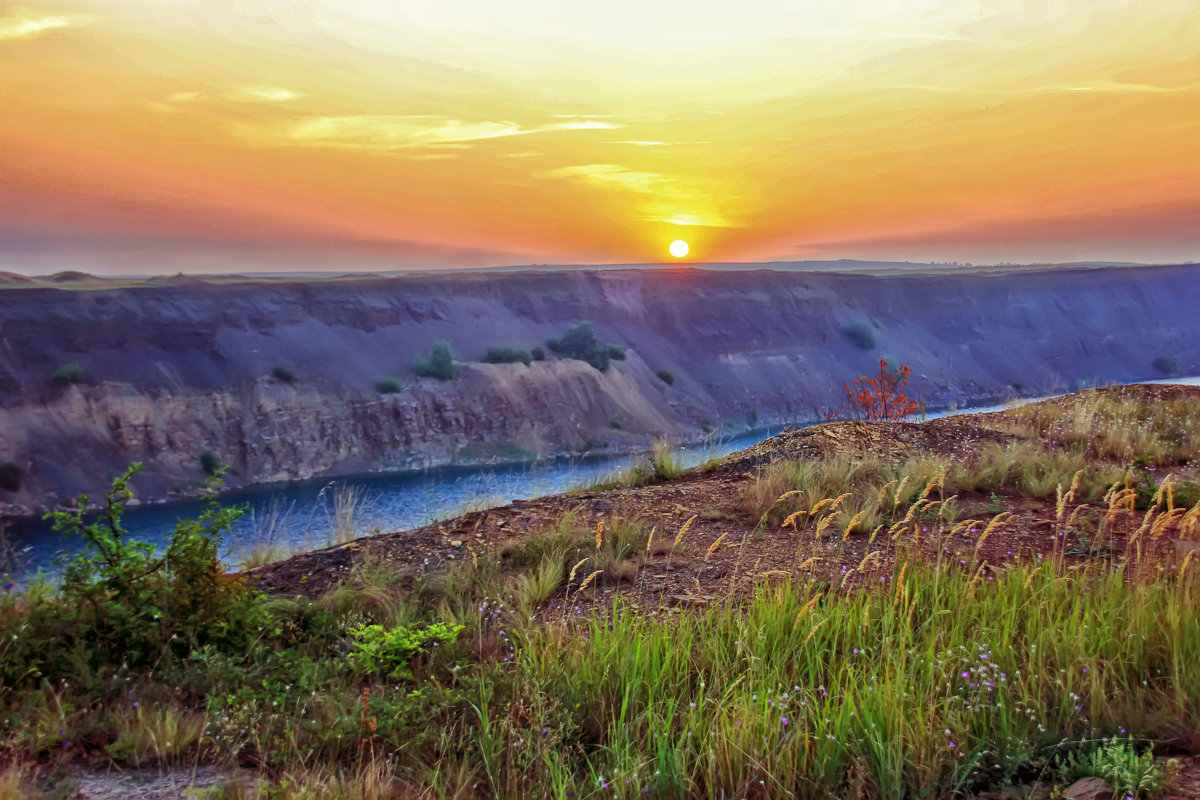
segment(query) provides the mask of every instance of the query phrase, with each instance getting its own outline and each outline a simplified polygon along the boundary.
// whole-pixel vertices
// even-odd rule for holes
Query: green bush
[[[1158,796],[1165,787],[1169,778],[1168,772],[1157,760],[1149,748],[1138,749],[1134,745],[1131,737],[1124,740],[1114,737],[1095,750],[1070,753],[1059,766],[1059,774],[1064,784],[1069,784],[1086,777],[1100,777],[1110,784],[1116,797],[1141,799]]]
[[[0,489],[12,492],[17,492],[20,488],[24,473],[24,469],[14,462],[10,461],[0,462]]]
[[[608,345],[601,347],[592,323],[588,321],[581,321],[570,326],[561,337],[548,339],[546,344],[551,351],[566,358],[584,361],[602,372],[608,368],[612,356]]]
[[[669,385],[673,385],[675,381],[673,373],[665,369],[659,369],[656,374],[663,382]]]
[[[1165,375],[1172,376],[1179,373],[1179,362],[1177,357],[1173,355],[1164,355],[1157,356],[1153,361],[1152,365],[1155,370]]]
[[[396,377],[387,377],[380,380],[376,383],[376,387],[380,394],[395,394],[399,393],[404,389],[401,383]]]
[[[617,361],[625,361],[627,357],[627,348],[622,345],[612,343],[606,344],[606,346],[610,359]]]
[[[161,668],[184,661],[195,649],[211,646],[226,652],[241,652],[258,636],[265,621],[261,596],[236,577],[228,575],[217,553],[223,536],[244,511],[220,506],[213,495],[198,518],[178,521],[164,553],[157,553],[151,544],[129,538],[121,522],[126,504],[133,496],[127,485],[142,467],[136,463],[114,481],[99,515],[86,513],[88,497],[80,496],[74,509],[45,515],[60,535],[82,538],[83,552],[64,564],[58,591],[27,594],[18,625],[21,632],[0,655],[0,684],[8,686],[41,680],[89,681],[119,669]],[[218,477],[209,483],[212,491],[221,485]]]
[[[295,381],[295,374],[290,368],[283,366],[275,366],[272,372],[272,376],[277,380],[281,382],[290,384]]]
[[[414,364],[414,372],[420,377],[432,377],[444,381],[457,379],[458,373],[458,368],[455,360],[455,356],[450,344],[445,341],[437,341],[432,345],[429,356],[425,358],[419,358]]]
[[[51,382],[60,386],[67,386],[79,383],[83,381],[85,377],[85,372],[82,366],[77,363],[72,362],[62,365],[51,373],[50,378]]]
[[[531,351],[531,356],[533,361],[546,361],[546,355],[545,350],[541,347],[534,347]]]
[[[623,420],[619,417],[613,417],[609,423],[611,428],[617,430],[621,430],[624,428],[624,424]]]
[[[367,675],[385,674],[396,679],[413,679],[409,663],[416,655],[444,643],[453,643],[464,626],[438,622],[427,625],[400,626],[387,631],[380,625],[358,625],[349,631],[354,640],[348,657],[358,672]]]
[[[199,460],[201,468],[208,476],[217,476],[221,469],[222,465],[218,456],[211,451],[205,451],[201,453]]]
[[[846,326],[842,328],[842,334],[858,347],[864,350],[873,350],[876,346],[876,338],[874,333],[870,326],[862,322],[858,322]]]
[[[528,350],[510,347],[489,347],[483,359],[485,363],[499,364],[514,363],[522,363],[528,366],[533,361],[533,354]]]

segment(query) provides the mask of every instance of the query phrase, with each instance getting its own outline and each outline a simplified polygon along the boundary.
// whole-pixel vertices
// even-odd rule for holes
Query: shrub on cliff
[[[394,377],[387,377],[380,380],[376,383],[376,387],[380,394],[396,394],[401,392],[403,387],[400,381]]]
[[[663,382],[669,385],[673,385],[675,381],[673,373],[665,369],[659,369],[656,374]]]
[[[295,374],[290,368],[283,366],[276,366],[272,372],[272,376],[277,380],[281,382],[290,384],[295,381]]]
[[[497,364],[522,363],[528,366],[533,361],[533,356],[530,350],[504,346],[500,347],[489,347],[483,359],[485,363]]]
[[[545,350],[541,347],[534,347],[531,351],[531,356],[534,361],[546,361],[546,355]]]
[[[67,386],[79,383],[83,381],[85,376],[85,372],[82,366],[77,363],[72,362],[62,365],[51,373],[50,378],[51,382],[59,386]]]
[[[548,339],[546,344],[551,351],[563,357],[583,361],[602,371],[608,368],[612,356],[609,345],[602,346],[599,342],[593,324],[588,321],[581,321],[570,326],[561,337]],[[624,360],[624,350],[617,360]]]
[[[611,360],[620,361],[626,360],[627,356],[627,348],[622,345],[611,343],[606,345],[609,356]]]
[[[1177,357],[1172,355],[1160,355],[1153,360],[1152,365],[1155,370],[1164,375],[1172,376],[1179,373],[1179,362]]]
[[[11,461],[0,462],[0,489],[12,492],[17,492],[20,488],[22,479],[25,471],[17,464]]]
[[[218,475],[221,469],[222,465],[218,456],[211,451],[205,451],[200,454],[199,460],[201,468],[207,475],[214,477]]]
[[[864,350],[873,350],[876,346],[876,338],[874,333],[870,326],[865,323],[859,322],[842,327],[842,334],[855,345]]]
[[[428,357],[417,359],[413,366],[414,371],[418,376],[436,378],[443,381],[456,379],[458,375],[458,369],[453,351],[450,344],[444,340],[433,343]]]

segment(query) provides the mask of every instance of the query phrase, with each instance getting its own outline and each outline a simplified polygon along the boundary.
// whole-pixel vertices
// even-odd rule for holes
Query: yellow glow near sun
[[[683,258],[689,253],[689,246],[687,242],[682,240],[674,240],[669,246],[669,251],[672,256],[676,258]]]

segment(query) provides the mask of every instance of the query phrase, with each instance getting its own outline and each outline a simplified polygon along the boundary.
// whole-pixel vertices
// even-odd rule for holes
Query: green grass
[[[637,521],[608,518],[599,555],[586,527],[577,517],[547,531],[505,569],[496,564],[464,565],[440,584],[407,591],[383,570],[322,602],[274,600],[266,606],[272,620],[256,646],[232,652],[202,651],[197,663],[161,664],[152,674],[118,669],[116,686],[103,674],[53,686],[31,681],[5,689],[2,742],[7,753],[44,758],[83,741],[123,763],[171,763],[192,758],[263,763],[277,779],[242,791],[258,797],[439,797],[731,797],[751,787],[751,796],[935,798],[1070,769],[1112,736],[1127,736],[1139,750],[1121,762],[1131,772],[1148,742],[1192,736],[1200,704],[1200,598],[1193,578],[1142,584],[1128,578],[1123,566],[1104,563],[1069,570],[1056,562],[1012,567],[992,579],[911,559],[855,593],[828,595],[828,587],[804,581],[762,588],[745,603],[662,621],[615,603],[597,613],[575,615],[570,599],[592,564],[584,565],[565,589],[567,564],[576,554],[620,564],[646,548],[649,532]],[[410,626],[413,631],[434,620],[464,627],[457,640],[408,648],[404,676],[365,675],[344,657],[344,639],[356,625]],[[544,602],[566,590],[567,607],[543,620]],[[4,620],[21,619],[22,603],[5,599]]]

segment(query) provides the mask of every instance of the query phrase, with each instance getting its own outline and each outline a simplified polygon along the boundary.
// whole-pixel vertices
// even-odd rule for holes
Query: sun
[[[669,251],[672,256],[676,258],[682,258],[688,255],[689,250],[689,246],[687,242],[682,240],[675,240],[669,244]]]

